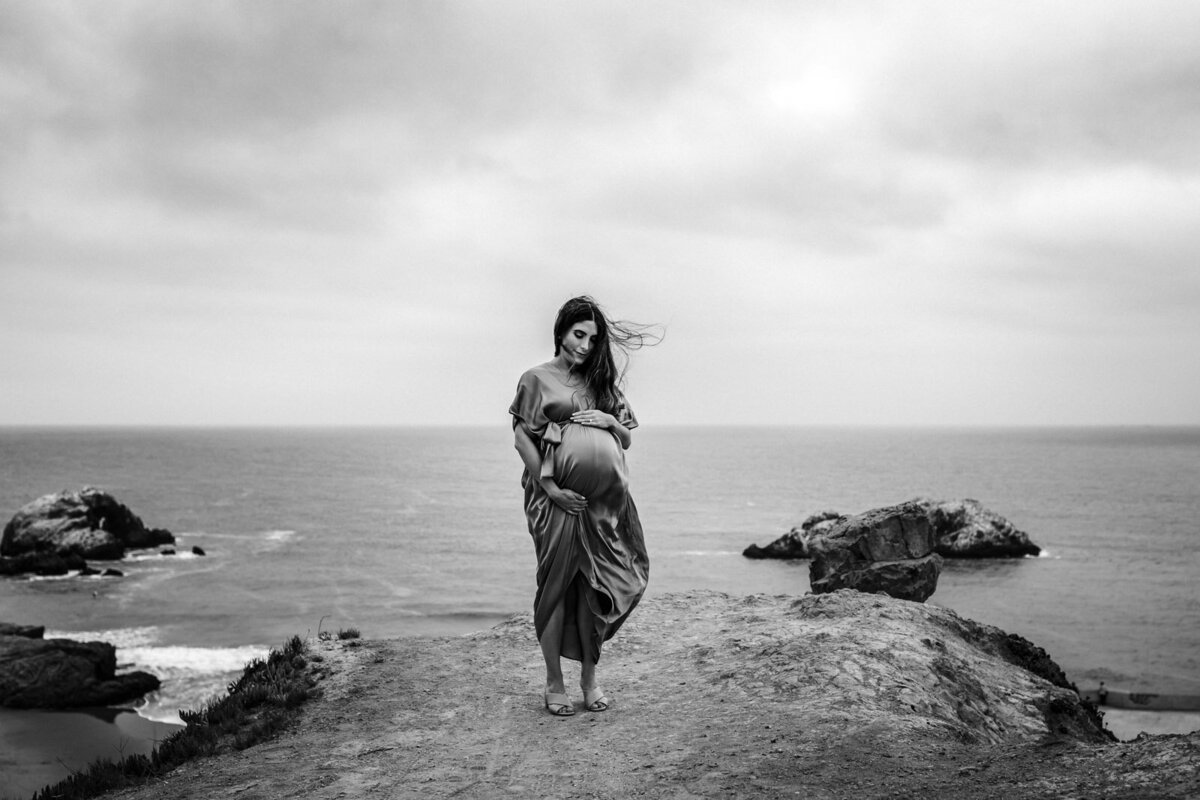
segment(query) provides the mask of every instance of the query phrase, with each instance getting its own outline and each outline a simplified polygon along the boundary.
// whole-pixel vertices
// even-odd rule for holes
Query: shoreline
[[[1151,735],[1183,735],[1200,732],[1200,712],[1188,711],[1151,711],[1120,709],[1105,707],[1100,709],[1103,714],[1106,727],[1120,740],[1124,742],[1132,741],[1143,733]]]
[[[0,798],[28,798],[47,785],[56,783],[74,772],[86,769],[89,764],[99,759],[117,760],[125,756],[137,754],[148,755],[159,743],[184,726],[150,720],[130,708],[97,708],[62,710],[20,709],[0,708],[0,784],[5,788]]]

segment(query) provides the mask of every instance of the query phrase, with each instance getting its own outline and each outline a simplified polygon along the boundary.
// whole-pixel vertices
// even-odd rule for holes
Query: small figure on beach
[[[537,587],[534,603],[535,630],[546,663],[545,708],[555,716],[572,716],[576,710],[566,690],[560,659],[580,661],[584,709],[594,712],[606,711],[611,701],[599,687],[595,671],[603,643],[616,633],[640,600],[647,585],[649,563],[637,510],[629,493],[624,450],[629,447],[637,420],[622,391],[623,376],[613,355],[626,359],[629,351],[661,340],[644,326],[610,320],[592,298],[583,295],[567,301],[558,312],[553,328],[554,358],[522,373],[510,410],[516,448],[523,463],[524,507],[537,558]]]
[[[1108,690],[1105,685],[1104,681],[1100,681],[1098,690],[1097,691],[1097,701],[1098,705],[1103,706],[1107,704],[1108,694]]]

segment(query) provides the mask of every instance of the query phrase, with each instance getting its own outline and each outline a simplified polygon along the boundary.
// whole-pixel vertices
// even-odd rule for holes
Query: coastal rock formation
[[[9,558],[0,555],[0,575],[14,575],[31,574],[44,576],[65,575],[74,570],[83,570],[87,565],[83,557],[73,552],[62,554],[52,551],[42,552],[30,552]]]
[[[825,533],[809,542],[811,556],[810,581],[813,592],[820,594],[848,588],[866,592],[883,592],[896,598],[922,602],[935,592],[942,559],[934,553],[933,532],[927,511],[920,503],[910,502],[835,520]]]
[[[946,558],[983,558],[1037,556],[1042,549],[1031,541],[1028,534],[1018,529],[1002,516],[984,507],[979,501],[971,499],[941,501],[924,498],[917,498],[908,502],[923,507],[929,515],[935,538],[935,552]],[[845,516],[833,511],[825,511],[809,517],[804,523],[763,547],[752,544],[742,552],[748,558],[812,558],[811,542]]]
[[[936,551],[946,558],[978,558],[1038,556],[1042,549],[1031,541],[1028,534],[1018,529],[1002,516],[986,508],[978,500],[965,499],[946,501],[921,500],[928,509],[937,540]]]
[[[158,688],[160,684],[158,677],[139,671],[116,675],[116,647],[104,642],[81,642],[65,639],[46,639],[24,635],[6,635],[0,629],[0,705],[15,708],[60,708],[107,705],[132,700]]]
[[[39,639],[43,638],[45,630],[44,626],[19,625],[10,623],[0,622],[0,636],[17,636],[34,639]]]
[[[120,559],[129,548],[144,548],[174,543],[175,537],[167,530],[146,528],[141,519],[107,492],[91,487],[87,487],[78,492],[61,492],[41,497],[20,508],[5,527],[0,543],[0,555],[10,558],[31,554],[54,554],[64,557],[73,555],[84,558]]]
[[[833,511],[824,511],[810,516],[799,526],[793,527],[788,533],[764,547],[752,544],[743,551],[744,557],[760,559],[768,558],[789,559],[811,557],[810,543],[813,538],[821,536],[829,530],[836,521],[843,519],[843,515]]]

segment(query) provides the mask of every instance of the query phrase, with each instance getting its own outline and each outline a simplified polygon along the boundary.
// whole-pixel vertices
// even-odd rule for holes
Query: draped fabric
[[[537,589],[534,601],[535,628],[539,641],[557,604],[566,603],[561,653],[566,658],[582,661],[581,641],[598,662],[602,644],[613,636],[636,606],[646,587],[649,567],[640,520],[629,490],[624,452],[617,437],[609,431],[569,422],[572,412],[596,407],[593,398],[582,381],[549,363],[527,370],[521,377],[510,411],[514,428],[521,424],[538,446],[542,457],[540,476],[522,475],[527,523],[537,554]],[[568,514],[551,501],[537,478],[552,476],[559,486],[577,492],[587,499],[587,510],[577,515]],[[637,420],[622,396],[615,417],[627,428],[637,427]],[[588,629],[580,633],[576,613],[582,603],[588,610]]]

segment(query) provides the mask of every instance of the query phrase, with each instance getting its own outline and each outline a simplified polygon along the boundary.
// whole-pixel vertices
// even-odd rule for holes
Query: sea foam
[[[156,721],[181,724],[177,711],[198,708],[210,699],[223,693],[251,661],[268,657],[269,647],[261,645],[212,647],[171,644],[158,644],[161,632],[157,626],[89,631],[69,631],[47,630],[45,638],[65,638],[80,641],[105,641],[117,647],[118,669],[122,671],[144,670],[155,675],[162,681],[161,689],[146,696],[145,701],[135,708],[140,716]]]

